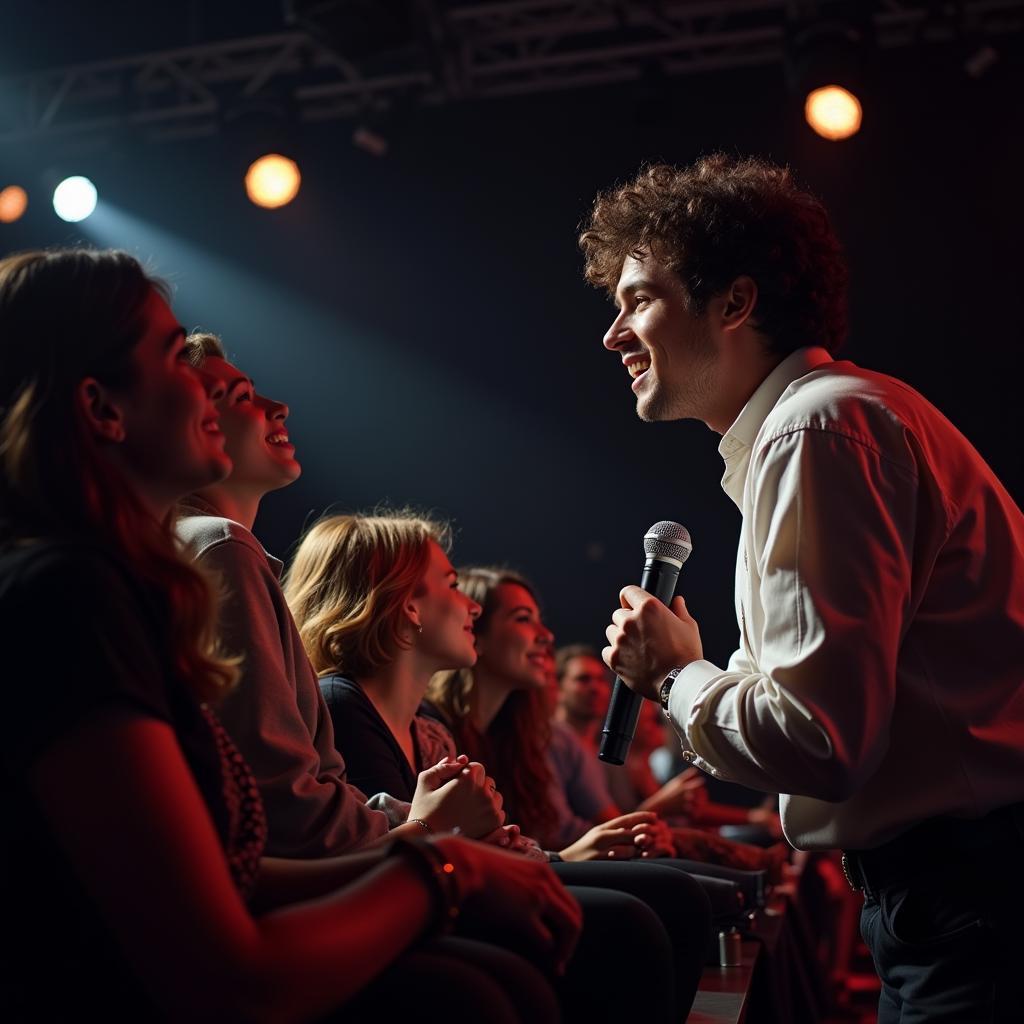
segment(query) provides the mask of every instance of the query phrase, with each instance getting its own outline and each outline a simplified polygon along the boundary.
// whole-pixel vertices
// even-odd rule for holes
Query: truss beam
[[[306,121],[356,117],[400,103],[430,104],[578,88],[637,79],[651,71],[670,76],[783,62],[788,29],[809,12],[826,19],[849,6],[839,0],[638,0],[516,0],[442,5],[422,0],[429,11],[429,38],[416,39],[389,56],[361,61],[358,55],[344,53],[344,42],[303,30],[212,43],[0,79],[0,144],[128,131],[153,139],[198,137],[220,131],[227,119],[258,106]],[[1024,0],[967,0],[947,5],[886,1],[875,5],[872,17],[876,45],[886,48],[970,38],[985,41],[1024,29]]]

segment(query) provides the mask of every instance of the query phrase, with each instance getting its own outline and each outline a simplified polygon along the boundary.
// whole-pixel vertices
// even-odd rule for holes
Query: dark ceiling
[[[0,5],[5,11],[0,42],[0,65],[3,75],[95,61],[249,35],[283,31],[286,25],[282,0],[227,0],[146,0],[142,3],[125,0],[101,0],[87,4],[73,0],[17,0]]]

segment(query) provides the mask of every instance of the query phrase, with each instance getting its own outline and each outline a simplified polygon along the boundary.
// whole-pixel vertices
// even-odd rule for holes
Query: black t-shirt
[[[33,765],[50,744],[65,735],[90,712],[101,707],[129,707],[171,724],[229,854],[239,835],[239,776],[212,719],[173,674],[171,654],[163,649],[162,598],[142,587],[120,563],[97,548],[75,543],[41,543],[0,551],[0,632],[5,670],[2,736],[2,794],[9,824],[0,855],[0,872],[8,947],[0,1017],[7,1021],[76,1019],[98,1013],[101,1020],[152,1020],[160,1016],[136,982],[117,945],[36,805],[27,782]]]
[[[368,795],[383,792],[403,801],[411,801],[416,787],[417,778],[389,728],[356,682],[337,673],[320,679],[320,686],[332,720],[335,744],[346,761],[347,781]]]
[[[425,715],[426,701],[422,702],[410,728],[415,766],[414,770],[396,739],[359,683],[336,673],[321,678],[320,685],[333,725],[335,746],[345,759],[348,782],[367,794],[385,793],[411,803],[416,789],[418,773],[455,754],[454,742],[448,730],[440,721]]]

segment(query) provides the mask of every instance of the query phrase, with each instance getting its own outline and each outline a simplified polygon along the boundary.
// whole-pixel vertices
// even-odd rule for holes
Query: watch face
[[[659,694],[662,707],[667,711],[672,687],[676,677],[673,673],[665,679],[661,685]]]
[[[669,698],[672,687],[682,668],[675,668],[670,671],[661,684],[659,691],[659,695],[662,706],[666,711],[668,710]]]

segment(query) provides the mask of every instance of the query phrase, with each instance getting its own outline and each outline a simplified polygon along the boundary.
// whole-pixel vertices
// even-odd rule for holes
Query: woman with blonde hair
[[[559,815],[550,795],[558,788],[546,763],[547,716],[536,691],[509,694],[501,721],[512,723],[493,746],[472,728],[460,729],[457,743],[435,717],[418,713],[429,686],[447,672],[468,673],[478,659],[474,623],[482,609],[465,591],[446,553],[449,535],[447,526],[403,510],[374,515],[332,515],[319,520],[303,537],[286,577],[284,591],[331,714],[336,741],[348,767],[350,782],[367,792],[383,791],[407,800],[419,771],[457,750],[477,762],[485,752],[497,764],[516,756],[518,769],[503,782],[514,794],[514,810],[506,806],[507,818],[548,847],[559,846]],[[559,852],[562,860],[588,860],[612,854],[620,857],[641,854],[655,841],[642,816],[621,824],[616,822]]]
[[[515,700],[509,705],[511,726],[503,742],[491,747],[486,729],[457,732],[455,742],[441,725],[419,713],[421,699],[447,672],[471,673],[486,649],[492,600],[473,591],[475,572],[457,574],[445,551],[449,531],[433,522],[407,513],[329,516],[312,527],[298,547],[284,588],[311,661],[316,666],[335,724],[335,734],[353,778],[372,791],[386,783],[396,789],[440,749],[458,750],[477,759],[493,774],[492,763],[503,768],[497,786],[516,795],[504,799],[509,821],[518,823],[526,835],[558,817],[543,789],[549,785],[541,727],[546,718],[537,718],[538,743],[516,730]],[[670,1018],[689,1007],[699,978],[708,923],[707,902],[701,889],[681,872],[653,864],[593,863],[598,858],[636,856],[650,847],[646,825],[653,816],[640,814],[599,826],[558,853],[549,853],[557,872],[583,904],[586,920],[576,966],[592,961],[591,975],[606,978],[621,975],[613,966],[601,966],[606,950],[588,945],[602,920],[625,912],[636,917],[639,898],[648,914],[630,927],[630,957],[639,957],[645,942],[657,941],[672,960],[663,980],[677,991],[663,1003]],[[577,985],[569,1002],[578,1019],[609,1019],[616,992],[570,976],[566,982]],[[655,974],[645,995],[653,1011]],[[536,850],[535,844],[518,840],[519,849]],[[542,787],[536,801],[529,800],[532,786]],[[497,714],[503,702],[496,699],[488,706]],[[556,863],[564,858],[591,863]],[[666,924],[681,934],[670,938]],[[627,992],[623,1013],[632,1006]],[[550,633],[542,647],[548,653]],[[628,955],[620,945],[617,957]]]
[[[303,537],[286,577],[284,591],[312,665],[321,678],[320,683],[334,726],[335,740],[346,761],[350,782],[365,792],[386,792],[402,800],[411,800],[418,772],[456,753],[449,731],[431,719],[417,715],[429,678],[443,667],[475,661],[473,622],[481,609],[457,588],[457,578],[446,554],[450,534],[447,525],[404,510],[367,516],[335,515],[322,518]]]
[[[213,639],[217,602],[205,577],[178,555],[172,531],[173,506],[183,495],[221,479],[230,468],[214,402],[223,388],[189,366],[182,329],[167,304],[165,291],[126,253],[69,250],[27,253],[0,260],[0,626],[9,675],[2,737],[4,801],[12,842],[3,843],[2,872],[9,935],[3,1004],[10,1019],[203,1020],[299,1021],[321,1018],[348,1001],[345,1020],[367,1019],[384,996],[366,988],[381,974],[400,998],[413,985],[429,992],[435,958],[402,952],[458,913],[500,920],[540,957],[557,964],[568,958],[579,923],[579,911],[545,866],[454,837],[395,843],[360,856],[302,863],[262,858],[266,822],[250,772],[216,717],[213,705],[234,683],[237,665],[220,654]],[[460,971],[470,1009],[459,999],[444,1007],[445,1017],[497,1012],[503,1021],[553,1017],[555,1011],[540,977],[524,963],[517,977],[537,993],[525,1002],[478,971]],[[72,665],[38,679],[56,627]],[[60,936],[59,970],[54,971],[54,936]]]

